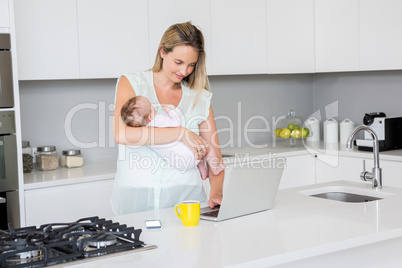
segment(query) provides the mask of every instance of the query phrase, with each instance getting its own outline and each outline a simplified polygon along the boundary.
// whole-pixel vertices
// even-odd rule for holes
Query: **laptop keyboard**
[[[202,213],[203,215],[213,217],[217,217],[219,212],[219,210],[215,210],[213,211]]]

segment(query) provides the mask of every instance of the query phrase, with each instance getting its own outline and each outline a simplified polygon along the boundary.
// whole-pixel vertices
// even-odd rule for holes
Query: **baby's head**
[[[143,126],[147,125],[151,121],[152,121],[156,113],[156,109],[152,106],[150,102],[146,97],[142,96],[137,96],[130,99],[122,106],[121,111],[121,115],[123,120],[128,126],[135,127]]]

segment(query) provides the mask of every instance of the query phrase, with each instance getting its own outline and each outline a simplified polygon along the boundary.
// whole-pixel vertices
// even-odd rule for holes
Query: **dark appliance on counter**
[[[13,91],[13,84],[12,65],[10,48],[11,48],[10,38],[10,34],[0,34],[0,108],[9,108],[14,106]]]
[[[384,151],[398,149],[402,149],[402,140],[400,134],[402,131],[402,117],[386,117],[386,114],[382,112],[366,113],[363,119],[363,123],[371,128],[376,134],[379,140],[379,151]],[[359,150],[366,151],[373,151],[373,141],[371,136],[368,132],[364,132],[364,139],[356,139],[356,144]]]
[[[94,258],[102,258],[118,254],[126,254],[135,251],[147,250],[156,248],[156,245],[148,245],[140,240],[141,229],[137,229],[112,221],[97,217],[84,218],[70,223],[58,223],[41,225],[38,229],[34,226],[15,229],[10,227],[7,231],[0,231],[0,267],[45,267],[54,265],[61,266],[70,265],[74,263],[87,261]]]
[[[0,197],[4,198],[2,203],[0,205],[0,229],[7,229],[7,224],[11,223],[15,226],[20,227],[19,206],[19,194],[18,190],[19,186],[18,179],[18,168],[17,145],[15,131],[16,133],[15,124],[14,111],[0,111]]]

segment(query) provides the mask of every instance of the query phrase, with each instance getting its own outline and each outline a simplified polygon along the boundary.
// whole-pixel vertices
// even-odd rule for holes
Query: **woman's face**
[[[166,75],[169,78],[176,83],[181,83],[182,79],[189,75],[193,72],[198,59],[198,52],[191,46],[181,45],[175,47],[171,53],[165,53],[161,48],[161,56],[163,59],[163,66],[162,70]]]

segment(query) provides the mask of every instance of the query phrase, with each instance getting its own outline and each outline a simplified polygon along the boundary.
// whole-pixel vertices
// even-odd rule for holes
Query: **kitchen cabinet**
[[[367,160],[366,161],[366,169],[371,168],[370,164],[366,158],[349,157],[341,156],[334,154],[318,154],[316,160],[316,182],[319,183],[329,182],[341,180],[356,182],[360,182],[360,174],[363,170],[363,159]]]
[[[153,66],[158,46],[163,34],[167,29],[171,25],[184,22],[191,21],[191,23],[199,27],[204,36],[207,65],[207,73],[211,74],[211,30],[210,1],[200,0],[194,0],[190,1],[186,0],[173,0],[169,1],[161,0],[148,0],[149,16],[149,36],[150,44],[149,59],[151,66]],[[180,12],[176,12],[178,7],[180,7]],[[170,16],[166,14],[174,14],[174,16]]]
[[[9,4],[9,0],[0,0],[0,28],[5,27],[3,28],[8,28],[10,27]]]
[[[362,70],[381,70],[402,69],[402,37],[400,33],[402,32],[402,16],[400,16],[402,9],[402,1],[392,0],[365,0],[360,2],[360,68]]]
[[[315,72],[359,71],[359,0],[340,0],[336,1],[330,0],[315,1]]]
[[[363,160],[365,160],[365,170],[371,172],[374,165],[373,157],[352,157],[332,155],[318,155],[316,162],[316,179],[317,183],[331,182],[334,181],[343,180],[355,182],[361,182],[360,175],[363,170]],[[380,157],[380,166],[382,170],[382,182],[384,186],[388,186],[402,188],[402,176],[398,175],[402,173],[402,162],[381,159],[381,154]]]
[[[19,0],[14,2],[15,17],[16,39],[18,55],[18,72],[20,80],[62,79],[72,79],[79,78],[79,60],[76,5],[76,0],[62,0],[58,1],[46,0]]]
[[[80,69],[80,78],[116,78],[122,74],[150,68],[150,62],[148,56],[149,52],[147,0],[138,0],[134,1],[126,0],[116,0],[112,2],[105,0],[77,0],[79,53]]]
[[[107,1],[81,0],[65,0],[56,2],[45,0],[27,1],[16,1],[16,24],[19,74],[20,80],[51,79],[104,78],[115,78],[124,73],[149,68],[148,52],[149,48],[148,42],[147,11],[147,0],[138,1],[118,0],[113,2]]]
[[[381,154],[380,156],[380,167],[382,171],[382,182],[383,186],[388,186],[402,188],[402,162],[381,159]],[[374,165],[374,163],[373,158],[369,158],[371,159],[366,160],[366,170],[371,171],[371,170]]]
[[[272,0],[268,0],[267,3],[267,56],[267,71],[269,74],[278,73],[310,73],[314,72],[314,0],[306,0],[302,1],[296,0],[284,0],[280,1]]]
[[[114,216],[110,202],[110,198],[113,186],[114,179],[104,180],[59,186],[29,190],[25,190],[25,208],[26,226],[37,225],[52,222],[68,222],[78,220],[76,219],[92,216],[96,216],[108,218]]]
[[[284,189],[302,186],[315,184],[315,156],[307,154],[309,155],[291,156],[286,157],[286,166],[284,169],[279,187],[279,189]]]
[[[266,0],[245,1],[241,0],[215,0],[211,2],[211,36],[212,46],[210,55],[212,62],[212,75],[239,74],[262,74],[266,73],[267,63],[266,61],[267,57],[266,35],[267,31],[266,22]]]

